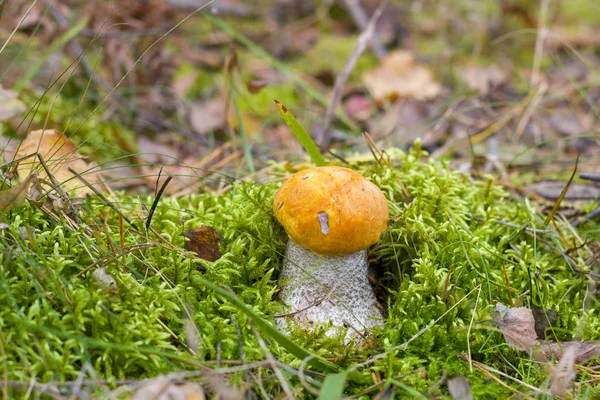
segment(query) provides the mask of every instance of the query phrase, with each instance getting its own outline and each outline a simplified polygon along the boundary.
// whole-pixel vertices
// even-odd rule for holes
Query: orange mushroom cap
[[[318,254],[350,254],[365,249],[376,242],[388,225],[388,205],[385,196],[377,186],[353,170],[341,167],[326,166],[307,169],[296,173],[283,184],[276,194],[274,200],[274,212],[277,219],[282,224],[292,241],[299,246],[307,248]]]

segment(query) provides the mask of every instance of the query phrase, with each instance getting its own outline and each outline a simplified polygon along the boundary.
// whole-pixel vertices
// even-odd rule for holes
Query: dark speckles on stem
[[[327,213],[322,211],[317,214],[320,225],[321,231],[323,235],[327,235],[329,232],[328,217]]]

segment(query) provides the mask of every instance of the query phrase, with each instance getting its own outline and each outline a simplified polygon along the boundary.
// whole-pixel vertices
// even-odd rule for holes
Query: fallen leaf
[[[150,164],[169,164],[182,158],[178,146],[176,139],[171,135],[163,135],[159,134],[152,137],[153,138],[143,135],[138,135],[137,139],[139,154],[139,158]]]
[[[100,267],[95,270],[92,274],[90,279],[91,283],[111,296],[112,299],[119,299],[119,292],[117,284],[113,277],[108,273],[105,267]]]
[[[188,239],[185,243],[185,248],[186,250],[195,252],[199,258],[208,261],[215,261],[221,257],[221,252],[219,247],[225,245],[222,237],[212,226],[202,226],[194,229],[184,231],[183,235]]]
[[[469,382],[462,376],[456,376],[450,379],[449,379],[447,383],[449,392],[454,400],[471,400],[473,399]]]
[[[268,82],[259,79],[255,79],[247,82],[246,85],[247,88],[250,93],[255,94],[259,93],[262,89],[268,85]]]
[[[442,86],[435,81],[430,71],[415,62],[414,56],[411,52],[404,50],[398,50],[388,54],[382,62],[380,66],[364,74],[364,83],[376,101],[381,102],[388,100],[395,100],[398,98],[411,98],[419,100],[427,100],[437,97],[441,92]]]
[[[533,192],[547,199],[552,200],[558,199],[567,182],[565,181],[552,181],[547,180],[534,183],[526,186],[525,189]],[[568,189],[568,190],[564,197],[564,200],[594,200],[600,196],[600,189],[593,186],[572,182]]]
[[[355,120],[362,121],[367,121],[373,114],[375,108],[371,100],[364,95],[359,94],[355,94],[350,96],[344,100],[344,109],[347,115]]]
[[[574,348],[574,355],[575,363],[580,363],[600,354],[600,342],[589,341],[579,342],[575,341],[558,343],[550,341],[541,341],[540,344],[541,354],[547,361],[553,357],[554,357],[560,360],[563,356],[563,352],[566,354],[567,349]]]
[[[0,122],[7,120],[17,115],[26,110],[27,107],[18,98],[17,92],[9,90],[4,89],[0,85]]]
[[[498,302],[494,314],[494,320],[498,325],[504,337],[507,344],[521,351],[529,351],[535,348],[537,336],[535,330],[535,322],[533,314],[531,310],[525,307],[509,308]]]
[[[231,386],[228,381],[226,376],[222,373],[217,372],[213,372],[204,376],[202,380],[208,389],[214,393],[216,398],[223,400],[241,400],[245,398],[244,394],[237,389]]]
[[[65,192],[72,193],[77,197],[83,197],[93,192],[67,169],[71,168],[83,176],[92,185],[98,185],[101,181],[101,175],[95,163],[88,163],[77,151],[77,146],[66,137],[63,133],[51,129],[31,131],[22,142],[16,154],[15,159],[32,156],[20,162],[17,169],[19,176],[26,176],[36,169],[38,171],[40,180],[49,181],[46,172],[40,165],[39,161],[35,155],[37,153],[41,154],[50,171]]]
[[[144,400],[148,399],[157,400],[205,400],[206,398],[203,388],[197,382],[178,382],[173,379],[165,377],[158,377],[144,382],[142,386],[137,389],[130,398],[130,400]]]
[[[195,352],[198,350],[199,340],[200,338],[198,329],[195,324],[193,320],[189,318],[185,318],[183,324],[183,330],[184,334],[185,342],[189,349]]]
[[[36,176],[36,173],[32,173],[24,180],[18,184],[6,190],[0,191],[0,212],[5,212],[10,210],[15,207],[19,206],[23,204],[27,196],[30,187],[32,182]]]
[[[561,396],[566,393],[566,392],[576,376],[575,367],[577,352],[576,346],[571,346],[566,348],[563,355],[557,365],[550,368],[549,381],[550,379],[550,391],[556,396]]]
[[[205,135],[218,129],[222,129],[225,125],[226,121],[226,109],[225,102],[221,97],[217,97],[210,100],[192,103],[189,108],[187,117],[190,125],[193,131],[201,135]]]
[[[496,89],[508,83],[510,76],[506,69],[496,65],[491,65],[486,67],[467,66],[460,69],[460,77],[469,89],[478,91],[480,94],[485,95],[489,94],[492,90]]]
[[[532,303],[531,308],[535,322],[535,330],[538,338],[543,339],[546,337],[546,329],[550,328],[550,326],[556,326],[558,318],[558,312],[548,309],[544,309]]]

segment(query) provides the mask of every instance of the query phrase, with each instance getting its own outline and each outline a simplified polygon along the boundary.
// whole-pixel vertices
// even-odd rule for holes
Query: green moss
[[[151,223],[155,233],[144,233],[142,220],[135,220],[136,228],[126,226],[122,233],[116,212],[90,198],[85,205],[84,223],[76,233],[50,219],[33,205],[26,205],[3,216],[10,228],[0,231],[0,305],[0,336],[6,356],[0,358],[11,380],[74,380],[85,365],[90,365],[102,379],[142,378],[186,368],[218,358],[239,361],[241,345],[247,362],[265,357],[251,328],[248,317],[234,305],[202,285],[202,278],[227,288],[268,321],[285,310],[276,298],[278,272],[287,237],[272,215],[271,206],[276,184],[239,184],[223,195],[205,193],[180,199],[162,198]],[[545,386],[548,370],[524,353],[508,348],[502,336],[486,323],[470,323],[489,319],[496,302],[509,304],[511,298],[526,304],[532,302],[560,313],[555,340],[600,340],[599,306],[597,299],[586,300],[588,282],[584,274],[575,273],[562,254],[575,238],[570,230],[557,221],[564,243],[553,226],[546,227],[530,203],[518,203],[490,180],[476,181],[432,160],[426,160],[417,145],[408,155],[391,149],[390,168],[369,163],[352,165],[382,188],[388,198],[393,222],[369,255],[389,291],[387,324],[374,332],[372,346],[342,346],[337,339],[324,337],[324,328],[308,334],[297,329],[292,335],[293,340],[321,356],[334,358],[343,368],[385,351],[385,356],[369,365],[368,369],[425,393],[444,373],[466,375],[477,398],[507,398],[512,392],[457,357],[471,349],[472,358],[535,386]],[[209,224],[224,236],[223,256],[214,263],[197,260],[184,250],[183,230]],[[145,215],[152,198],[121,197],[121,208],[128,216]],[[118,285],[118,297],[92,283],[91,272],[103,265]],[[265,336],[271,353],[283,362],[299,367],[301,362]],[[183,327],[190,317],[197,328],[197,348],[188,349],[185,344],[191,333]],[[585,250],[570,253],[580,270],[587,270]],[[362,392],[369,384],[352,383],[346,388],[347,394]],[[599,239],[598,229],[588,229],[590,241]],[[519,389],[519,384],[503,379],[509,386]],[[434,394],[448,395],[445,386]],[[276,383],[265,387],[277,393]],[[400,387],[397,396],[407,395]]]

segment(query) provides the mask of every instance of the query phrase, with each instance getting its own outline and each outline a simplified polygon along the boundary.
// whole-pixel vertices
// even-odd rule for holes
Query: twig
[[[544,43],[548,33],[547,26],[546,28],[547,21],[549,4],[550,0],[542,0],[540,8],[540,14],[537,38],[536,40],[534,57],[532,69],[531,82],[530,81],[531,86],[535,86],[539,83],[540,79],[540,68],[544,50]]]
[[[375,27],[389,0],[383,0],[373,14],[366,28],[358,38],[357,43],[344,68],[337,77],[334,85],[332,98],[327,109],[323,124],[317,138],[317,143],[322,144],[324,139],[328,132],[332,119],[341,99],[343,90],[347,81],[359,58],[373,36]]]
[[[15,27],[9,36],[6,40],[4,44],[0,49],[0,54],[1,54],[8,44],[14,35],[19,29],[21,25],[36,4],[38,0],[34,0],[29,7],[25,13]],[[4,9],[4,3],[6,2],[5,0],[2,4],[2,11],[1,9],[2,13]]]
[[[344,319],[343,321],[344,325],[348,326],[350,328],[364,340],[367,341],[367,337],[354,326],[349,322],[349,320]]]
[[[354,21],[361,31],[365,31],[367,29],[369,21],[367,15],[361,6],[359,0],[345,0],[345,4],[349,11]],[[379,60],[381,60],[386,56],[387,52],[384,46],[379,39],[378,35],[374,33],[370,41],[370,45],[374,53]]]
[[[580,175],[579,175],[581,179],[594,181],[596,182],[600,182],[600,173],[580,173]]]
[[[547,396],[551,396],[551,394],[540,389],[534,386],[528,384],[505,373],[487,365],[474,360],[471,360],[474,366],[481,370],[483,372],[487,371],[488,372],[498,374],[515,382],[520,384],[525,387],[534,392],[540,394]],[[465,361],[469,361],[464,354],[459,354],[459,358]]]
[[[583,220],[576,220],[571,224],[574,228],[575,227],[579,226],[581,223],[589,221],[600,216],[600,207],[598,207],[584,217]]]
[[[67,194],[61,187],[59,183],[54,175],[50,170],[47,165],[43,157],[40,153],[36,153],[39,160],[46,173],[52,184],[59,195],[68,205],[68,214],[77,224],[81,224],[81,221],[77,212],[71,201],[71,198]]]
[[[308,305],[304,308],[289,313],[283,314],[279,314],[272,317],[274,318],[280,318],[291,317],[309,309],[310,308],[320,304],[321,303],[329,298],[337,286],[334,286],[324,295]]]

